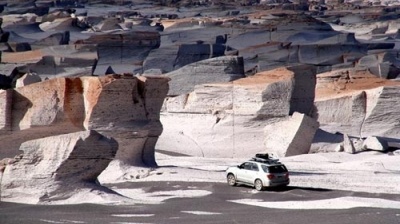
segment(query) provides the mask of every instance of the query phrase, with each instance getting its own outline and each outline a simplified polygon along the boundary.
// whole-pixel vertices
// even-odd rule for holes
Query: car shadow
[[[265,189],[260,192],[286,192],[294,190],[315,191],[313,192],[328,192],[332,191],[331,189],[319,188],[304,187],[298,186],[281,186],[279,187],[269,187],[263,188]],[[241,187],[249,189],[254,189],[254,187],[248,185],[242,184],[237,184],[237,187]]]
[[[284,187],[270,187],[265,189],[265,191],[282,192],[284,192],[294,190],[303,190],[308,191],[323,192],[327,192],[332,191],[331,189],[319,188],[304,187],[298,186],[288,186]]]
[[[290,175],[293,176],[306,176],[311,175],[309,176],[314,175],[327,175],[327,173],[323,173],[307,172],[303,172],[289,171]]]

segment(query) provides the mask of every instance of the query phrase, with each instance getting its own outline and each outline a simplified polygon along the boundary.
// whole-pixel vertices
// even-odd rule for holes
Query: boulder
[[[368,136],[363,142],[362,148],[363,147],[365,149],[379,151],[383,151],[383,152],[388,150],[388,143],[383,139],[378,137],[372,136]]]
[[[267,125],[264,130],[266,135],[265,140],[266,151],[275,155],[279,157],[284,157],[305,154],[309,153],[312,141],[317,130],[319,126],[318,122],[312,118],[300,113],[295,112],[291,117],[286,119],[282,121]]]
[[[341,144],[337,144],[335,148],[334,147],[334,152],[343,152],[344,150],[344,144],[343,143]]]
[[[1,185],[2,201],[16,202],[20,202],[32,204],[43,204],[66,200],[82,192],[93,196],[100,194],[112,194],[111,191],[101,187],[97,182],[97,177],[108,165],[114,157],[118,148],[118,143],[113,139],[102,135],[97,132],[92,130],[73,133],[28,141],[22,144],[20,148],[23,153],[18,160],[14,160],[12,164],[7,164],[3,175]],[[80,203],[85,203],[84,197]],[[113,194],[118,197],[116,193]]]
[[[355,153],[355,149],[353,143],[347,134],[344,134],[343,148],[344,152],[351,153],[349,154],[353,154]]]
[[[359,138],[350,138],[351,141],[355,151],[355,153],[361,152],[366,150],[363,146],[363,139]]]

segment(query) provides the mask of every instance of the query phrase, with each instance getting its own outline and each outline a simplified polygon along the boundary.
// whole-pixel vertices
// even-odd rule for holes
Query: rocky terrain
[[[399,78],[400,3],[396,1],[229,1],[86,1],[82,0],[32,1],[0,1],[0,134],[1,200],[35,203],[62,203],[90,191],[104,200],[123,201],[128,199],[99,184],[142,180],[155,177],[150,174],[159,167],[155,154],[171,155],[225,159],[248,158],[259,152],[267,152],[293,163],[290,158],[300,155],[347,153],[357,155],[371,151],[393,156],[394,160],[399,160],[400,137]],[[306,184],[307,180],[295,178],[294,184]]]

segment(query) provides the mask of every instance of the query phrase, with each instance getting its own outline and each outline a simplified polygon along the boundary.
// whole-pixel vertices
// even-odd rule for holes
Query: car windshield
[[[269,173],[281,173],[288,172],[285,166],[284,165],[268,166],[262,165],[262,168],[264,172]]]

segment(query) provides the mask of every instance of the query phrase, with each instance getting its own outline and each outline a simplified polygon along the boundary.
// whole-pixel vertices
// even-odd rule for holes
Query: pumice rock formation
[[[400,127],[398,123],[399,110],[397,102],[400,83],[396,81],[383,79],[375,76],[365,69],[360,69],[347,69],[334,71],[317,75],[317,82],[314,114],[312,115],[320,124],[322,130],[332,133],[343,133],[353,138],[362,139],[374,136],[390,144],[393,142],[399,142],[398,138],[400,131]],[[319,151],[331,151],[326,140],[315,138],[313,145],[318,145]],[[324,144],[328,147],[323,146]]]
[[[266,151],[273,154],[278,157],[293,156],[303,154],[308,154],[315,134],[319,126],[318,122],[314,119],[303,114],[295,112],[292,116],[282,121],[267,125],[264,129],[266,137],[265,139]]]
[[[70,198],[81,197],[81,204],[91,197],[106,197],[123,200],[123,197],[97,184],[96,179],[99,174],[103,171],[114,157],[118,149],[118,144],[114,139],[106,137],[93,130],[91,131],[85,131],[62,135],[55,136],[24,142],[19,149],[24,153],[10,161],[4,171],[0,185],[1,189],[1,201],[20,202],[34,204],[56,203],[61,200],[63,203]]]
[[[157,143],[157,149],[175,152],[194,156],[215,157],[244,157],[259,152],[265,151],[263,130],[266,124],[282,119],[297,112],[309,115],[313,109],[316,79],[316,70],[314,66],[303,65],[276,69],[233,81],[229,83],[218,83],[197,85],[192,93],[171,97],[167,97],[162,110],[160,119],[163,124],[164,131]]]
[[[220,57],[212,58],[189,64],[181,68],[171,72],[164,74],[171,78],[169,91],[168,95],[175,96],[188,93],[193,91],[195,86],[201,84],[209,83],[226,82],[233,81],[245,77],[244,70],[244,63],[242,57],[232,56],[224,56]]]
[[[87,130],[95,130],[104,135],[115,138],[119,145],[116,157],[119,162],[128,165],[142,165],[155,166],[154,151],[154,145],[162,131],[162,126],[159,120],[159,113],[164,99],[168,91],[168,77],[137,77],[130,75],[109,75],[98,77],[63,78],[52,79],[14,89],[10,89],[0,92],[0,129],[2,146],[0,150],[0,158],[12,157],[18,154],[19,146],[24,142],[35,139]]]

